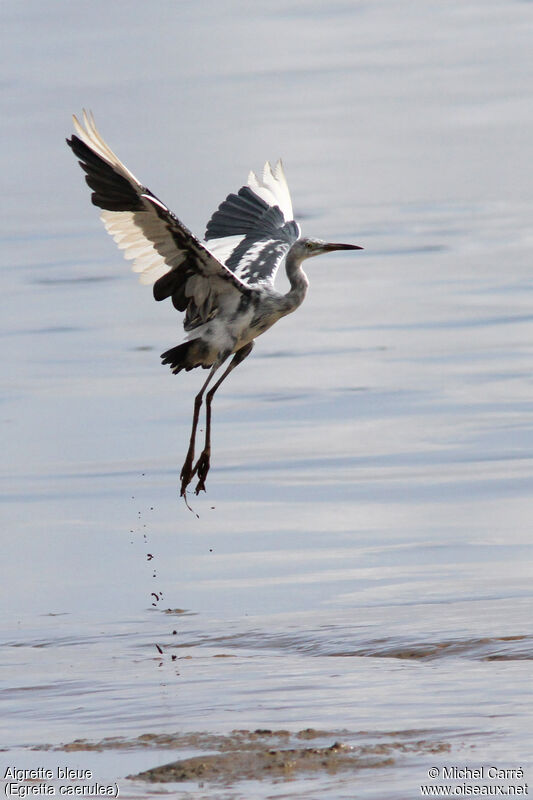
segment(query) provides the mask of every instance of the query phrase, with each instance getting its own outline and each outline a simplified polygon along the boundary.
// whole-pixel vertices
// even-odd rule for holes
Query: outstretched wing
[[[237,194],[230,194],[213,215],[208,223],[205,238],[210,250],[240,279],[248,284],[273,283],[278,267],[292,245],[300,236],[299,225],[294,221],[291,200],[281,161],[273,169],[268,161],[265,165],[261,180],[251,171],[247,184],[240,189]]]
[[[133,260],[133,271],[140,273],[140,282],[147,284],[154,283],[154,296],[157,301],[171,296],[174,305],[178,310],[187,312],[184,324],[187,331],[207,321],[217,313],[219,297],[228,292],[250,294],[250,288],[244,283],[196,238],[165,205],[137,180],[110,149],[97,131],[92,114],[83,111],[84,126],[73,116],[74,126],[77,134],[67,141],[86,173],[86,181],[93,191],[91,202],[102,209],[101,220],[127,259]]]

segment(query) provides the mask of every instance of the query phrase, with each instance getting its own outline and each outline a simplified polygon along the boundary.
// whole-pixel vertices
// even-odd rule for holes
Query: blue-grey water
[[[357,1],[189,2],[27,2],[2,5],[2,316],[2,638],[0,714],[0,769],[71,765],[92,771],[95,781],[119,783],[121,796],[153,797],[168,790],[125,777],[184,754],[141,746],[145,734],[318,728],[366,742],[412,736],[423,745],[369,770],[217,785],[173,785],[169,793],[178,798],[417,798],[433,765],[522,767],[533,784],[532,631],[533,352],[532,191],[533,129],[533,3],[516,0]],[[102,133],[128,166],[199,235],[219,202],[267,159],[283,158],[295,209],[306,234],[364,245],[363,253],[337,254],[308,263],[311,288],[304,306],[258,341],[253,356],[234,373],[215,400],[213,458],[207,494],[191,501],[193,513],[177,498],[178,473],[187,445],[193,397],[206,374],[173,375],[159,364],[159,353],[181,340],[180,319],[169,304],[156,305],[104,231],[82,175],[63,140],[71,131],[70,113],[91,107]],[[64,752],[50,749],[80,738],[95,743],[117,736],[129,746]]]

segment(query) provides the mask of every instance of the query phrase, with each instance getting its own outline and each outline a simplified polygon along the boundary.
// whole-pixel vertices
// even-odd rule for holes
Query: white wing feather
[[[93,190],[93,203],[102,209],[101,218],[107,230],[127,259],[133,262],[132,266],[142,284],[151,284],[175,272],[175,278],[164,282],[164,288],[158,290],[158,300],[171,294],[186,282],[186,297],[190,298],[188,310],[189,317],[208,317],[216,311],[220,295],[249,293],[249,288],[185,227],[176,216],[133,175],[105,142],[97,130],[92,114],[83,111],[83,125],[73,116],[74,127],[77,135],[68,141],[85,172],[87,182]]]
[[[290,193],[283,169],[282,162],[280,158],[276,164],[273,171],[270,162],[266,161],[263,171],[262,180],[259,179],[255,172],[251,171],[248,177],[248,186],[270,206],[278,206],[282,212],[286,220],[293,220],[293,211]]]

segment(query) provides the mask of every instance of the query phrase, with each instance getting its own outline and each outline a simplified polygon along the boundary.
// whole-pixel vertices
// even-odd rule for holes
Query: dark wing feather
[[[260,229],[263,216],[270,206],[247,186],[243,186],[237,193],[230,194],[221,204],[208,223],[205,236],[206,240],[251,232],[256,228]]]
[[[74,123],[77,134],[67,141],[86,174],[86,181],[92,190],[92,203],[103,209],[101,216],[105,226],[127,258],[133,260],[133,270],[140,273],[141,283],[154,283],[154,296],[157,301],[172,296],[175,307],[187,313],[185,322],[186,330],[203,323],[217,314],[219,296],[230,291],[250,295],[250,288],[212,254],[180,221],[164,204],[135,178],[110,149],[97,131],[92,116],[84,112],[84,128],[74,117]]]
[[[300,228],[293,219],[291,199],[280,161],[273,170],[267,161],[260,181],[254,173],[250,174],[248,185],[241,188],[238,192],[229,195],[213,215],[208,223],[205,238],[210,250],[240,279],[250,285],[262,283],[273,283],[278,267],[292,245],[300,237]]]

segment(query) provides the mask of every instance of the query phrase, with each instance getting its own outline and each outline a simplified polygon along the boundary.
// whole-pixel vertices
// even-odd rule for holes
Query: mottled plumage
[[[196,238],[170,210],[125,167],[100,136],[91,114],[83,111],[83,124],[73,117],[76,134],[67,141],[86,174],[86,181],[92,190],[92,203],[102,209],[101,220],[144,284],[153,283],[153,296],[158,302],[170,297],[177,311],[185,312],[184,323],[187,340],[162,354],[163,364],[169,364],[174,373],[199,367],[210,368],[209,375],[196,399],[189,450],[181,472],[181,494],[185,497],[187,487],[196,473],[199,479],[196,492],[204,489],[210,461],[211,404],[214,393],[228,374],[251,352],[254,339],[301,304],[309,284],[300,264],[305,258],[339,249],[362,249],[353,245],[329,244],[319,240],[300,238],[300,229],[293,216],[290,194],[280,160],[273,169],[267,161],[260,179],[250,172],[247,185],[225,199],[208,222],[204,242]],[[206,438],[204,450],[194,466],[194,448],[200,407],[207,387],[218,368],[233,354],[233,358],[221,377],[207,393]],[[285,295],[277,292],[273,286],[276,273],[284,258],[290,289]]]

